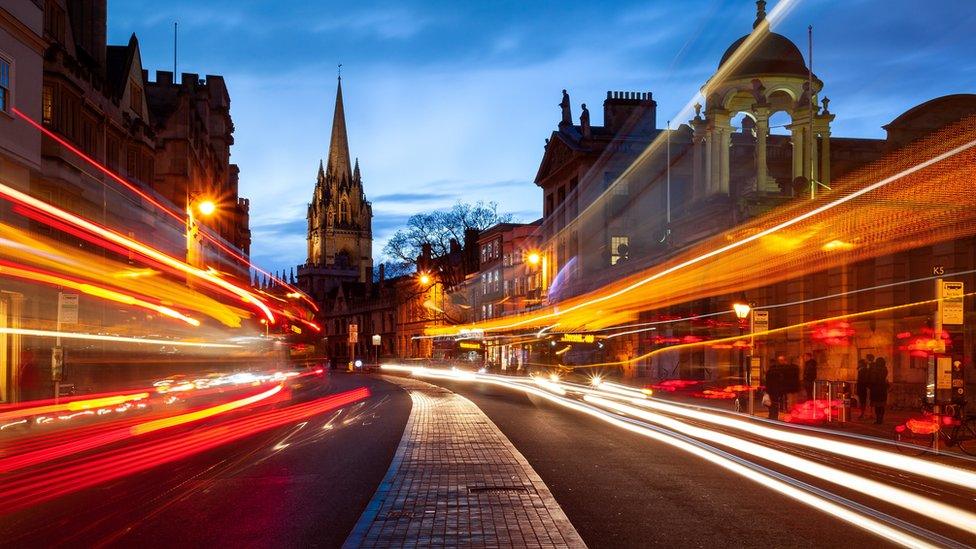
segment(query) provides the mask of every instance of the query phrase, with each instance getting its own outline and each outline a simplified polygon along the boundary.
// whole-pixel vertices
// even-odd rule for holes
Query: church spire
[[[353,174],[353,180],[358,182],[361,178],[361,174],[358,160],[358,156],[355,160],[355,162]]]
[[[337,91],[327,168],[327,173],[341,181],[351,179],[348,142],[347,137],[341,86],[341,77],[339,77]]]

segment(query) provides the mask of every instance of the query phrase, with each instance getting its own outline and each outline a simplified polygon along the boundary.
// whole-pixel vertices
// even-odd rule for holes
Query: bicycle
[[[927,411],[923,413],[922,419],[909,419],[906,423],[895,428],[895,439],[899,444],[895,447],[902,453],[912,455],[920,455],[932,449],[935,441],[936,436],[940,437],[942,448],[949,448],[957,445],[962,452],[969,455],[976,456],[976,414],[962,414],[961,405],[951,404],[945,406],[945,414],[939,415]]]

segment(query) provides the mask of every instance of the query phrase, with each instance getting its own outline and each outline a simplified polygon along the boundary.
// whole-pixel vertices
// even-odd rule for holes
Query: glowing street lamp
[[[530,252],[527,256],[526,261],[531,265],[537,265],[541,262],[542,258],[540,253],[536,252]]]
[[[733,309],[737,317],[740,321],[744,321],[749,315],[751,311],[751,307],[748,303],[737,302],[733,304]]]
[[[421,284],[425,286],[430,284],[432,280],[429,274],[425,273],[421,273],[418,279],[420,283]]]
[[[209,216],[215,213],[217,208],[215,203],[212,200],[206,199],[197,203],[197,209],[200,214],[204,216]]]

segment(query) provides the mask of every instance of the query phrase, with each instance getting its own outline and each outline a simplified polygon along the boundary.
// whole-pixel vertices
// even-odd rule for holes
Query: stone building
[[[158,124],[150,107],[147,91],[151,86],[143,69],[138,39],[133,34],[124,45],[107,45],[107,6],[105,0],[43,0],[0,5],[0,86],[3,97],[3,111],[0,115],[0,176],[4,183],[47,204],[147,244],[179,260],[189,256],[185,197],[167,196],[156,190],[158,130],[167,128]],[[128,266],[138,263],[133,254],[102,247],[39,216],[11,212],[9,202],[2,201],[0,219],[24,231],[21,236],[61,250],[69,250],[87,260]],[[4,277],[0,289],[0,324],[55,327],[58,308],[58,287]],[[144,334],[146,317],[116,303],[89,294],[79,295],[79,325],[91,330]],[[50,373],[51,337],[3,337],[0,341],[0,385],[7,383],[0,400],[16,398],[17,375],[11,358],[29,350]],[[225,166],[224,173],[186,174],[182,187],[224,185],[230,211],[246,213],[246,202],[237,197],[236,172],[227,166],[232,127],[228,113],[224,111],[223,147],[213,160]],[[236,270],[246,279],[246,238],[227,238],[225,251],[208,253],[202,263],[227,272]],[[78,382],[95,384],[107,369],[82,365],[76,353],[70,370]],[[247,235],[247,215],[234,215],[224,228],[227,235]],[[164,174],[173,167],[172,158],[162,153]],[[70,342],[64,344],[66,355],[77,351]],[[84,351],[89,354],[105,349],[89,346]],[[223,108],[230,106],[223,87]],[[205,228],[207,236],[221,238]],[[221,181],[203,181],[216,176]]]
[[[175,82],[173,72],[156,70],[156,81],[151,81],[145,73],[145,91],[156,137],[153,188],[175,205],[185,205],[196,199],[213,200],[218,205],[214,216],[199,219],[201,223],[211,228],[230,245],[248,255],[250,246],[249,213],[249,200],[239,196],[239,167],[230,162],[230,149],[234,142],[233,133],[234,127],[230,112],[230,98],[223,76],[208,75],[203,79],[192,73],[183,73],[180,82]]]
[[[321,303],[325,303],[329,294],[343,281],[355,281],[365,285],[372,281],[373,264],[372,253],[372,208],[365,195],[358,159],[352,165],[349,151],[340,78],[338,83],[327,164],[320,163],[312,200],[308,205],[307,262],[298,268],[298,282],[301,289]]]

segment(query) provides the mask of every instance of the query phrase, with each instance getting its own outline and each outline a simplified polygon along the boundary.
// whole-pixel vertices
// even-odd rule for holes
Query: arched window
[[[347,198],[343,198],[340,202],[340,222],[350,222],[349,215],[349,204]]]

